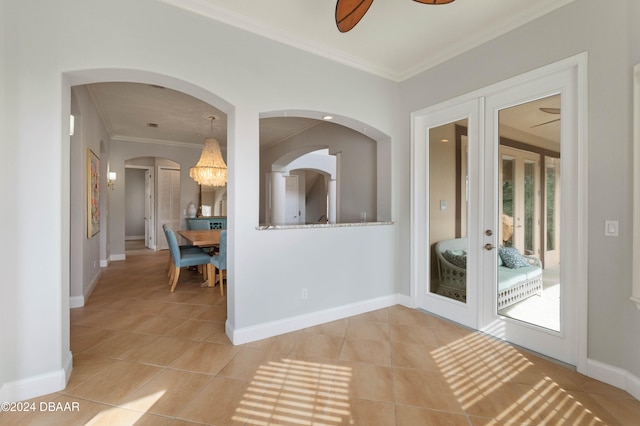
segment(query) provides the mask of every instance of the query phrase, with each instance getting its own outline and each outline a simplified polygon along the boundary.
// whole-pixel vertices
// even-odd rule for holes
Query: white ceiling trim
[[[264,37],[302,50],[351,67],[395,81],[401,81],[402,76],[392,70],[368,61],[365,61],[328,46],[308,40],[265,24],[261,21],[252,19],[212,4],[206,0],[160,0],[166,3],[221,22]]]
[[[269,147],[274,146],[286,140],[290,139],[311,129],[317,126],[323,122],[318,121],[317,122],[313,122],[308,125],[303,127],[287,133],[273,140],[268,141],[261,145],[261,149]]]
[[[509,19],[487,28],[483,31],[476,33],[472,39],[461,40],[462,42],[453,44],[444,49],[440,55],[432,56],[400,76],[398,82],[414,76],[420,73],[436,66],[465,52],[477,47],[511,31],[519,27],[535,20],[554,10],[569,4],[576,0],[548,0],[537,2],[528,9]]]
[[[101,119],[102,123],[111,139],[113,139],[114,129],[110,117],[107,110],[101,101],[101,97],[96,94],[91,85],[85,85],[88,93]]]
[[[492,25],[460,42],[447,45],[439,55],[432,56],[414,67],[406,70],[399,71],[347,54],[342,51],[277,28],[260,21],[218,6],[207,0],[160,0],[165,3],[241,29],[284,44],[306,51],[325,58],[396,82],[400,82],[438,65],[450,59],[485,43],[514,29],[576,0],[538,0],[525,10],[517,15]]]
[[[112,141],[123,142],[130,142],[152,144],[159,145],[172,146],[184,148],[191,148],[199,150],[203,150],[203,145],[196,144],[177,141],[163,140],[159,139],[143,138],[129,136],[119,135],[110,136]],[[227,150],[221,146],[221,147],[222,152]]]

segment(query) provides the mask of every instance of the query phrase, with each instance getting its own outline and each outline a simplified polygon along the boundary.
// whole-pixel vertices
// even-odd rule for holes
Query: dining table
[[[220,241],[220,229],[212,229],[208,230],[178,230],[177,233],[179,235],[190,244],[199,247],[210,247],[219,245]],[[215,275],[213,265],[210,263],[206,265],[206,283],[208,287],[214,287],[215,283],[214,279]]]
[[[208,229],[206,230],[181,230],[177,231],[178,235],[185,239],[189,244],[200,247],[207,247],[219,245],[220,241],[220,237],[221,229]]]

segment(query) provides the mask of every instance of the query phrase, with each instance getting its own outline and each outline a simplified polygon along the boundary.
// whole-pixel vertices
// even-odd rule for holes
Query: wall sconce
[[[115,185],[116,177],[116,172],[108,172],[108,179],[107,184],[110,189],[113,190]]]

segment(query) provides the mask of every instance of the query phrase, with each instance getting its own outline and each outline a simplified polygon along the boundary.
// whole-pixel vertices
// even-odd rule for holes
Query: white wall
[[[379,258],[394,259],[395,226],[279,231],[258,231],[259,166],[258,123],[261,112],[296,108],[348,117],[393,139],[393,113],[397,108],[397,84],[258,37],[153,0],[123,0],[52,3],[46,0],[28,0],[2,3],[2,35],[11,34],[12,44],[3,38],[2,48],[3,78],[3,113],[1,170],[2,198],[10,201],[11,209],[2,209],[2,236],[12,243],[11,251],[2,255],[3,285],[2,317],[16,327],[2,331],[2,351],[0,400],[21,399],[61,389],[70,370],[69,333],[69,283],[70,217],[70,178],[71,158],[69,133],[70,87],[98,81],[126,81],[155,83],[191,94],[223,110],[229,116],[229,291],[228,328],[232,334],[269,322],[395,296],[396,268],[393,261],[380,265]],[[124,254],[124,197],[119,184],[109,197],[110,226],[104,257]],[[122,148],[117,141],[109,146],[109,168],[124,177],[124,161],[134,156],[158,155],[145,147]],[[161,155],[190,166],[194,163],[181,152]],[[34,268],[33,246],[49,255],[38,258],[38,268]],[[197,188],[182,187],[191,202],[196,200]],[[31,208],[34,198],[47,208],[46,214]],[[301,303],[300,285],[308,287],[310,298]],[[183,186],[188,184],[188,167],[182,168]],[[305,280],[311,268],[319,272]],[[193,158],[197,161],[200,152],[194,149]]]
[[[108,149],[109,136],[104,127],[86,89],[82,87],[77,87],[72,90],[72,97],[71,110],[75,117],[74,135],[70,137],[70,191],[73,195],[70,200],[71,204],[70,213],[70,257],[71,261],[70,270],[70,288],[69,295],[72,301],[70,306],[75,307],[83,306],[85,301],[97,283],[101,275],[100,268],[100,260],[104,255],[103,246],[105,250],[108,243],[107,234],[108,193],[105,191],[108,161]],[[87,178],[87,150],[93,151],[100,159],[100,185],[102,189],[100,196],[101,221],[99,233],[89,238],[87,232],[87,202],[88,197]]]

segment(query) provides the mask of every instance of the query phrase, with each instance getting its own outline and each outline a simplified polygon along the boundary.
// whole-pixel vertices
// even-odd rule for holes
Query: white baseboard
[[[72,367],[72,355],[69,351],[62,368],[50,372],[27,378],[5,383],[0,388],[0,401],[5,402],[17,402],[60,391],[65,388],[71,373]]]
[[[72,296],[70,297],[69,298],[69,306],[71,309],[75,308],[79,308],[84,306],[86,300],[84,296]]]
[[[145,236],[143,235],[134,235],[132,236],[125,236],[125,240],[144,240],[145,238]]]
[[[590,377],[616,387],[626,391],[636,398],[640,400],[640,379],[627,371],[620,368],[609,365],[596,360],[588,359],[587,362],[587,375]]]
[[[104,268],[109,266],[110,261],[119,261],[126,260],[126,255],[124,254],[113,254],[108,257],[108,259],[101,259],[100,262],[100,267]]]
[[[397,299],[397,303],[403,306],[410,308],[416,308],[416,307],[413,302],[411,297],[407,295],[401,294],[397,294],[396,297]]]
[[[71,351],[68,351],[66,359],[64,364],[65,380],[65,388],[67,384],[71,375],[73,367],[73,356]]]
[[[87,287],[83,291],[83,296],[71,296],[69,299],[69,308],[76,308],[83,307],[86,301],[92,293],[97,285],[102,275],[102,271],[98,271],[98,272],[94,277]]]
[[[234,345],[242,344],[310,327],[329,322],[387,307],[401,304],[401,295],[392,295],[319,311],[252,326],[236,329],[227,321],[225,326],[226,332]]]

